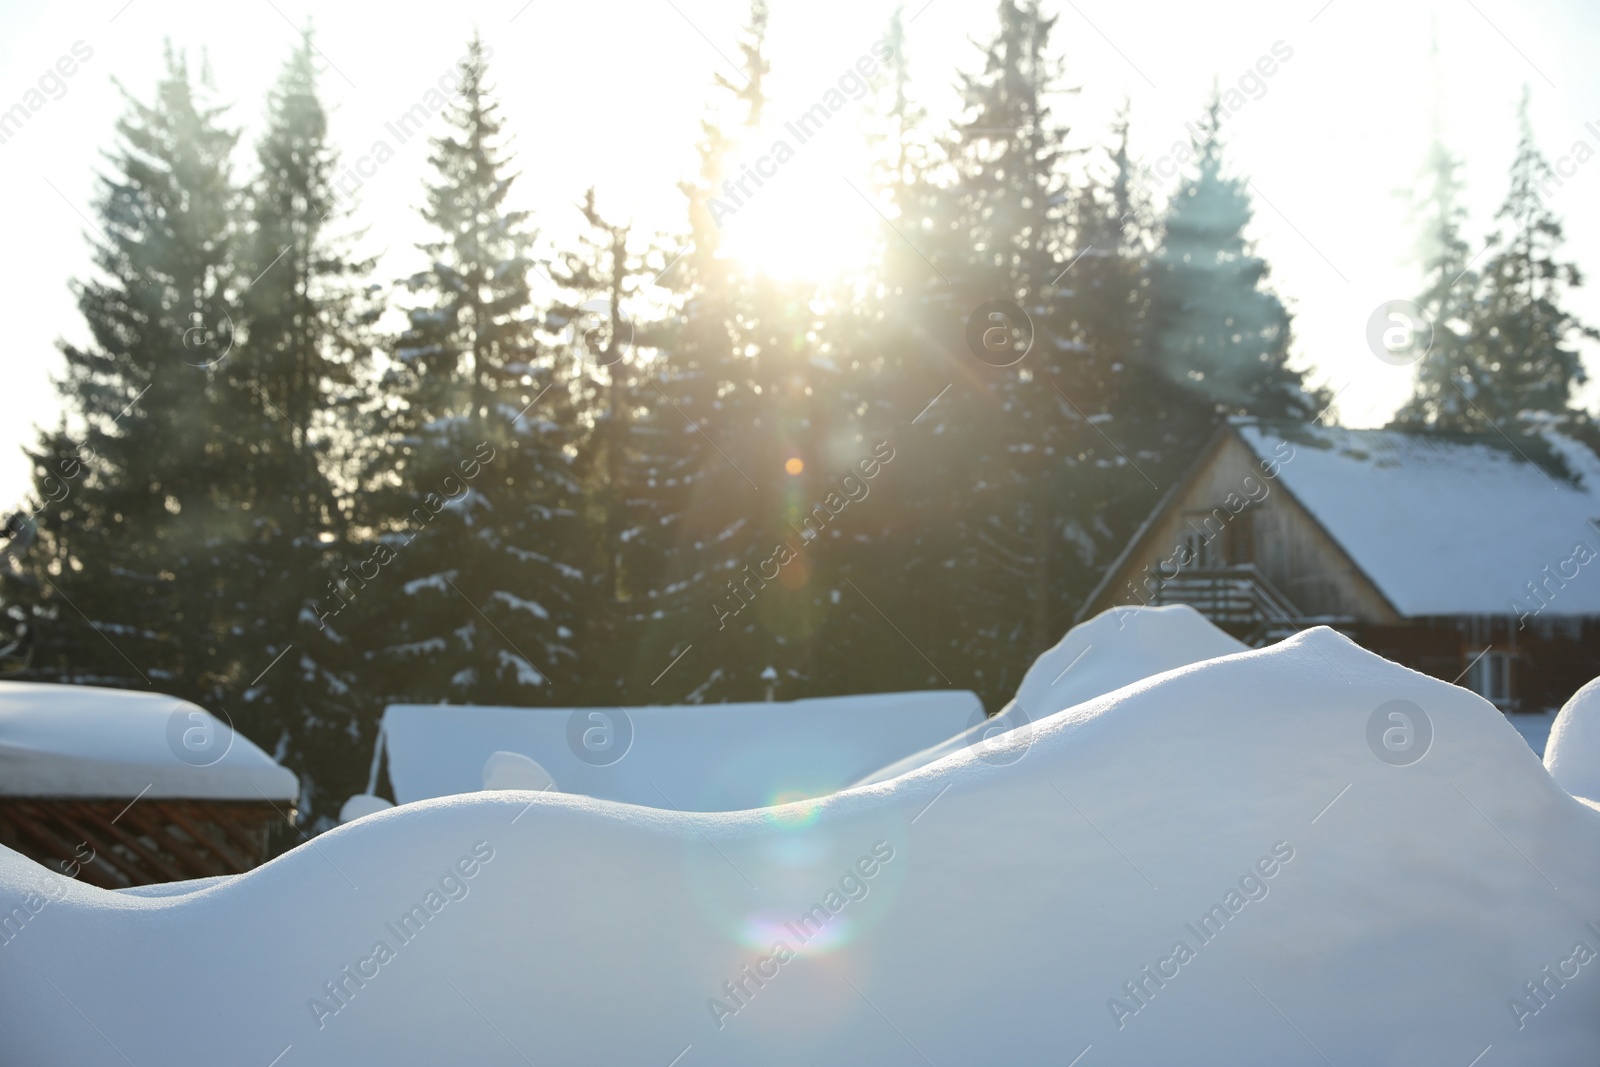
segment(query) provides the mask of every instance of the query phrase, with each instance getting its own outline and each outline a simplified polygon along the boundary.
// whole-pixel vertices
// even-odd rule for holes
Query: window
[[[1196,569],[1215,569],[1225,564],[1224,546],[1228,536],[1227,521],[1230,517],[1225,510],[1219,508],[1211,512],[1194,512],[1187,515],[1185,523],[1180,529],[1180,538],[1184,551],[1180,558],[1188,561],[1185,566]]]
[[[1254,526],[1257,515],[1257,508],[1249,507],[1236,516],[1228,534],[1228,550],[1229,562],[1233,564],[1248,564],[1254,562],[1255,548]]]
[[[1510,688],[1511,654],[1507,652],[1486,651],[1473,662],[1467,673],[1467,687],[1499,706],[1509,704],[1511,699]]]

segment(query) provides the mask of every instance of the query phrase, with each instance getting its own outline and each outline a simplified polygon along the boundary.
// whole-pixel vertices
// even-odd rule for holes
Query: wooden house
[[[117,889],[244,872],[266,860],[270,827],[291,817],[298,794],[297,778],[212,713],[174,697],[97,687],[0,682],[0,843],[52,870],[104,888]],[[0,940],[4,939],[6,915],[0,913]]]
[[[1224,426],[1149,516],[1084,605],[1080,619],[1119,605],[1187,603],[1250,644],[1263,644],[1323,623],[1392,660],[1473,689],[1507,711],[1555,708],[1600,670],[1600,459],[1589,445],[1553,431],[1522,435],[1449,435],[1264,423],[1241,418]]]

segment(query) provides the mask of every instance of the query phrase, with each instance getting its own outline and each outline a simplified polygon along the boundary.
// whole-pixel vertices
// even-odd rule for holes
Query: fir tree
[[[888,144],[881,151],[889,203],[881,233],[880,282],[866,287],[828,329],[844,366],[847,409],[861,412],[852,429],[868,453],[881,441],[893,452],[860,511],[860,540],[846,547],[827,645],[849,650],[849,661],[829,664],[844,690],[963,685],[998,703],[1014,685],[1036,642],[1041,649],[1059,638],[1066,610],[1059,543],[1064,519],[1065,450],[1080,430],[1063,394],[1076,392],[1080,346],[1072,321],[1070,284],[1056,288],[1071,258],[1064,133],[1050,111],[1061,73],[1048,48],[1053,22],[1034,3],[1005,1],[998,5],[998,27],[977,71],[961,79],[962,113],[949,132],[927,151]],[[1031,344],[980,359],[968,346],[969,322],[993,301],[1010,301],[1032,324]],[[914,106],[899,85],[889,100],[886,127],[903,127]],[[1028,324],[1012,309],[1001,322],[979,323],[1022,340]],[[905,56],[890,53],[890,77]]]
[[[608,220],[598,209],[592,187],[580,209],[588,226],[553,273],[564,297],[549,313],[574,410],[579,413],[576,476],[582,488],[587,549],[582,566],[586,576],[581,633],[587,660],[586,692],[599,703],[648,703],[653,679],[688,644],[683,631],[689,615],[702,622],[670,577],[679,570],[678,522],[686,505],[690,471],[684,420],[664,402],[653,383],[663,358],[656,344],[661,333],[644,290],[672,254],[637,246],[631,226]]]
[[[885,35],[868,132],[876,183],[868,202],[883,215],[873,258],[858,273],[840,279],[825,295],[825,317],[818,331],[818,355],[830,370],[826,380],[814,373],[818,439],[830,443],[826,455],[843,470],[784,475],[783,481],[797,502],[801,528],[824,493],[837,486],[867,496],[851,504],[843,523],[822,529],[842,536],[806,540],[808,555],[823,562],[814,585],[823,609],[815,643],[827,652],[810,667],[810,691],[824,695],[945,684],[913,647],[887,624],[877,605],[917,633],[914,640],[926,644],[934,630],[927,619],[907,618],[917,580],[930,574],[929,559],[908,539],[938,532],[910,519],[919,499],[904,480],[914,472],[903,462],[881,463],[874,450],[916,448],[938,411],[916,429],[909,424],[951,383],[951,357],[939,349],[918,316],[934,273],[919,248],[932,245],[920,228],[933,190],[928,177],[935,145],[920,127],[927,115],[912,94],[904,10],[897,6]]]
[[[247,490],[236,504],[250,519],[230,551],[229,586],[239,620],[232,633],[244,688],[233,705],[236,727],[265,745],[301,777],[301,811],[310,819],[332,819],[343,799],[360,787],[361,750],[373,742],[378,709],[351,685],[356,664],[339,630],[319,623],[315,609],[349,529],[336,494],[332,468],[339,411],[348,406],[376,308],[358,289],[356,281],[372,264],[349,260],[344,241],[329,238],[329,223],[339,218],[332,183],[338,160],[327,138],[327,116],[318,98],[309,31],[294,50],[269,98],[266,131],[258,147],[259,175],[252,191],[249,234],[243,256],[250,282],[241,299],[244,339],[226,370],[235,387],[232,432],[249,440],[237,477]]]
[[[1269,265],[1254,253],[1243,233],[1253,214],[1244,180],[1225,175],[1219,133],[1220,100],[1213,94],[1206,120],[1194,142],[1196,173],[1181,184],[1168,210],[1156,259],[1149,357],[1158,371],[1212,401],[1220,412],[1250,414],[1276,418],[1308,418],[1323,406],[1305,390],[1302,374],[1289,367],[1290,316],[1276,295],[1263,288]]]
[[[1414,420],[1445,430],[1480,431],[1526,417],[1572,418],[1572,391],[1586,380],[1576,339],[1599,336],[1562,305],[1567,290],[1583,284],[1578,267],[1557,258],[1564,237],[1562,223],[1543,201],[1554,175],[1534,140],[1525,90],[1519,111],[1520,136],[1506,199],[1495,216],[1501,227],[1487,240],[1488,257],[1463,336],[1426,358],[1419,373],[1416,396],[1407,411]]]
[[[770,359],[752,280],[722,251],[721,224],[739,195],[732,182],[730,161],[760,122],[764,103],[766,4],[755,0],[741,43],[741,82],[718,75],[711,109],[702,123],[698,175],[680,186],[689,204],[688,249],[665,276],[672,288],[673,315],[661,338],[668,355],[654,388],[664,419],[669,411],[678,417],[687,441],[685,499],[677,529],[680,548],[663,584],[678,591],[689,612],[688,628],[704,651],[683,664],[676,693],[688,687],[685,699],[694,702],[760,698],[773,649],[772,613],[784,603],[758,571],[777,545],[771,539],[772,513],[768,503],[783,462],[770,459],[782,447],[767,437],[769,405],[760,388],[763,360]]]
[[[1159,492],[1193,457],[1193,438],[1210,430],[1210,409],[1162,376],[1150,374],[1143,355],[1148,344],[1153,213],[1129,150],[1130,122],[1125,104],[1112,129],[1115,140],[1106,150],[1106,168],[1092,171],[1073,199],[1074,231],[1081,254],[1067,275],[1076,298],[1069,304],[1083,348],[1077,364],[1077,414],[1093,412],[1094,425],[1082,427],[1064,462],[1074,470],[1066,490],[1063,564],[1069,571],[1065,601],[1075,608],[1153,506]]]
[[[1066,131],[1054,120],[1050,99],[1060,93],[1060,65],[1048,52],[1055,19],[1044,15],[1038,3],[1001,0],[997,31],[978,73],[962,77],[963,114],[946,140],[929,209],[933,261],[950,284],[929,289],[922,314],[946,325],[947,354],[959,372],[942,418],[961,420],[962,433],[938,441],[931,467],[939,479],[922,487],[941,512],[949,533],[941,550],[944,579],[927,593],[959,604],[957,625],[946,630],[944,655],[930,655],[956,684],[970,685],[996,704],[1015,686],[1028,659],[1060,638],[1064,602],[1060,553],[1067,455],[1087,429],[1080,375],[1083,348],[1072,310],[1078,299],[1068,268],[1073,258],[1066,180]],[[1009,300],[1029,318],[1032,337],[1020,361],[1010,362],[1010,350],[985,363],[967,349],[967,327],[979,307],[992,300]],[[985,323],[986,329],[1026,329],[1011,312],[1004,322]],[[933,604],[924,604],[918,615],[933,616]]]
[[[1125,105],[1112,128],[1117,141],[1107,152],[1110,173],[1108,179],[1092,173],[1074,195],[1074,231],[1081,254],[1067,276],[1080,298],[1074,306],[1085,349],[1078,376],[1083,403],[1099,408],[1123,392],[1138,350],[1143,346],[1149,299],[1149,207],[1135,178],[1129,147],[1130,124]]]
[[[204,83],[197,89],[182,56],[169,49],[153,104],[129,100],[95,208],[101,240],[93,253],[99,275],[75,286],[90,338],[86,346],[62,345],[67,373],[58,385],[72,431],[42,435],[34,458],[37,538],[23,566],[26,605],[16,605],[39,631],[49,631],[32,663],[32,676],[44,680],[159,689],[219,709],[238,679],[224,639],[236,618],[224,590],[223,549],[241,526],[230,487],[240,449],[228,426],[234,407],[226,366],[234,343],[238,258],[232,213],[238,201],[227,163],[237,135],[221,125]],[[64,493],[51,481],[63,477]]]
[[[569,561],[578,551],[577,487],[566,448],[569,418],[549,362],[535,352],[527,214],[507,204],[514,179],[499,110],[487,81],[486,48],[475,36],[460,69],[460,89],[444,113],[451,131],[433,142],[436,180],[428,186],[424,216],[440,236],[420,246],[432,265],[406,282],[413,301],[385,383],[394,395],[369,477],[364,525],[375,531],[370,557],[336,586],[340,604],[354,597],[354,621],[345,627],[370,651],[366,683],[377,692],[409,700],[523,704],[548,702],[575,690],[574,626],[582,573]]]
[[[1478,310],[1475,298],[1480,279],[1473,269],[1467,241],[1462,231],[1466,218],[1458,161],[1437,137],[1429,148],[1423,172],[1424,185],[1414,202],[1424,221],[1418,248],[1424,272],[1424,286],[1417,302],[1427,316],[1431,337],[1429,349],[1418,367],[1414,396],[1397,412],[1396,423],[1417,425],[1456,421],[1465,405],[1459,392],[1451,384],[1457,371],[1470,356],[1471,339]]]
[[[882,76],[876,79],[874,89],[874,121],[868,131],[869,143],[874,148],[874,164],[882,185],[897,196],[926,172],[931,154],[931,145],[927,143],[921,131],[927,117],[926,110],[913,95],[910,60],[903,5],[897,5],[883,38],[885,55]]]

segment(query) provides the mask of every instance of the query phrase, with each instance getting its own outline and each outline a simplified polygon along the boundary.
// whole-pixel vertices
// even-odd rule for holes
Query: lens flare
[[[811,905],[815,909],[790,916],[782,916],[772,911],[764,911],[748,917],[740,936],[741,943],[752,949],[765,949],[782,940],[799,956],[826,954],[837,950],[852,942],[859,930],[849,915],[832,915],[819,903]]]
[[[809,795],[798,791],[790,790],[777,793],[770,800],[763,810],[765,818],[774,825],[791,829],[798,829],[814,824],[821,810],[820,804]]]

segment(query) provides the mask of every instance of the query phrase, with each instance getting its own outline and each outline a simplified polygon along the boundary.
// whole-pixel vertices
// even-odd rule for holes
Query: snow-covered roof
[[[298,796],[297,778],[245,738],[199,706],[172,696],[95,687],[0,681],[0,796],[149,797],[291,801]]]
[[[1591,522],[1600,518],[1600,458],[1584,444],[1550,430],[1536,435],[1435,435],[1388,430],[1287,426],[1240,421],[1234,424],[1244,442],[1262,458],[1282,463],[1278,478],[1404,616],[1519,613],[1540,608],[1525,587],[1546,581],[1546,572],[1563,576],[1564,589],[1552,582],[1543,615],[1600,615],[1600,567],[1574,561],[1576,545],[1586,546],[1582,558],[1600,554],[1600,533]],[[1276,450],[1281,443],[1294,449],[1286,462]]]
[[[868,773],[961,732],[983,715],[981,701],[969,691],[929,691],[809,699],[790,702],[618,708],[528,708],[397,704],[386,709],[382,722],[389,777],[397,803],[482,790],[486,762],[499,751],[528,755],[550,773],[557,790],[645,806],[690,811],[727,811],[766,806],[781,798],[815,797],[841,789]]]

